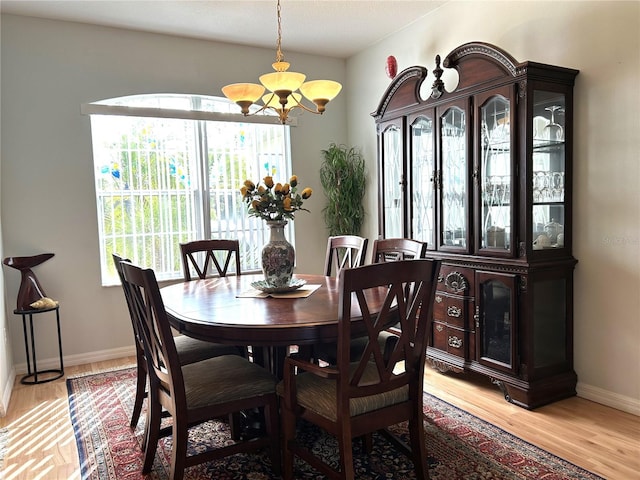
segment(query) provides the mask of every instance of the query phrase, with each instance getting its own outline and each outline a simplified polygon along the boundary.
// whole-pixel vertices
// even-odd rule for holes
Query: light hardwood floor
[[[465,376],[463,380],[455,374],[441,374],[429,369],[425,374],[425,390],[480,417],[529,442],[610,480],[625,480],[640,479],[640,417],[625,413],[576,397],[530,411],[508,404],[503,398],[501,393],[484,378]],[[8,449],[0,475],[3,480],[65,480],[80,479],[78,455],[69,417],[66,385],[63,378],[49,383],[26,387],[17,381],[6,416],[0,419],[0,427],[9,427],[11,433]],[[134,364],[134,357],[65,368],[67,376],[110,369]]]

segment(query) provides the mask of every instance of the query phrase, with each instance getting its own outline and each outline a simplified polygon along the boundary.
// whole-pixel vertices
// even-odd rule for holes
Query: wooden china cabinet
[[[428,242],[427,256],[443,260],[435,301],[433,331],[427,357],[431,365],[442,371],[472,371],[485,375],[500,387],[508,401],[529,409],[574,395],[577,378],[573,368],[573,272],[577,261],[572,254],[573,88],[577,70],[532,62],[520,63],[499,47],[474,41],[454,49],[443,61],[443,67],[456,70],[459,84],[448,90],[441,79],[440,56],[436,58],[432,87],[421,90],[428,70],[420,66],[406,68],[393,79],[374,113],[378,137],[379,231],[380,238],[407,237]]]

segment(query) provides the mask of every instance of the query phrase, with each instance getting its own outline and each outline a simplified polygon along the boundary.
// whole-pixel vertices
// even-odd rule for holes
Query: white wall
[[[60,301],[64,356],[70,364],[132,349],[132,334],[121,288],[101,288],[90,126],[89,117],[80,114],[81,103],[132,94],[181,92],[222,96],[220,89],[225,84],[241,81],[255,81],[260,74],[270,71],[276,50],[243,47],[182,38],[8,15],[3,15],[1,28],[2,104],[2,139],[1,214],[5,256],[25,256],[48,252],[56,253],[53,258],[34,269],[47,295]],[[296,238],[299,272],[322,273],[327,236],[320,213],[325,203],[319,178],[320,151],[332,142],[346,142],[346,95],[341,95],[329,104],[324,115],[302,114],[291,134],[294,173],[316,192],[305,205],[312,211],[299,214],[296,220]],[[12,314],[21,277],[18,271],[4,267],[7,300],[5,309],[13,352],[12,360],[19,367],[25,364],[22,330],[19,317]],[[293,54],[285,51],[286,60],[312,78],[330,78],[345,83],[345,64],[343,60]],[[38,357],[42,366],[56,357],[55,321],[42,318],[37,327]],[[0,371],[0,387],[6,385],[8,376],[4,363]]]
[[[11,343],[9,339],[9,319],[5,311],[4,271],[0,269],[0,372],[0,418],[6,414],[12,387],[15,375],[13,365],[14,363],[12,357],[13,351]],[[0,217],[0,258],[4,258],[2,240],[2,223]],[[1,157],[0,159],[0,180],[1,178]],[[0,210],[1,208],[1,197],[0,195]]]
[[[640,2],[584,1],[469,2],[453,1],[416,22],[410,27],[349,59],[347,64],[349,128],[349,143],[361,146],[375,183],[375,124],[369,113],[374,111],[389,82],[384,69],[387,56],[396,55],[399,71],[410,66],[424,65],[432,72],[436,53],[443,58],[457,46],[472,41],[488,42],[504,49],[519,61],[533,61],[579,69],[575,90],[574,256],[579,260],[575,273],[575,369],[578,375],[578,395],[640,414],[640,147]],[[369,214],[366,233],[372,239],[376,234],[376,194],[372,187],[366,201]],[[455,86],[456,73],[443,77],[448,90]],[[430,87],[434,77],[430,74],[423,86]]]

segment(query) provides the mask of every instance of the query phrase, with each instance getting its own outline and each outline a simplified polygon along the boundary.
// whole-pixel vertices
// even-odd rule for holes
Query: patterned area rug
[[[561,459],[429,394],[425,394],[424,400],[430,473],[431,480],[560,480],[564,479],[603,480],[602,478]],[[67,384],[71,417],[77,443],[83,480],[123,480],[144,479],[162,480],[167,478],[171,443],[171,437],[161,440],[152,473],[146,477],[140,474],[143,457],[140,449],[144,417],[135,432],[128,426],[135,393],[135,369],[128,368],[68,379]],[[374,435],[374,450],[372,455],[365,455],[357,441],[355,447],[356,477],[363,480],[415,479],[412,462],[396,450],[383,436]],[[281,478],[273,474],[266,454],[239,454],[234,456],[187,469],[186,478],[193,480],[215,479],[220,480],[264,480]],[[226,424],[219,422],[210,422],[192,430],[189,448],[198,449],[207,445],[231,441]],[[334,440],[311,426],[301,426],[303,437],[328,458],[335,458],[336,444]],[[296,463],[295,479],[318,480],[324,478],[303,462]],[[395,432],[406,438],[408,434],[406,424],[400,424],[394,427]]]

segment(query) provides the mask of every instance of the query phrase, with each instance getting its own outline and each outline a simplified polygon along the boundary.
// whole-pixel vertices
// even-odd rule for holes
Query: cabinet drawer
[[[463,298],[450,296],[438,291],[435,296],[434,307],[433,312],[434,320],[438,321],[461,328],[466,328],[466,320],[468,313],[468,302]]]
[[[433,322],[433,346],[438,349],[463,358],[467,358],[468,342],[468,332],[464,330],[451,327],[445,324],[438,322]]]
[[[474,271],[475,270],[454,265],[445,265],[447,264],[441,266],[437,289],[440,291],[460,295],[472,296],[474,293]]]

